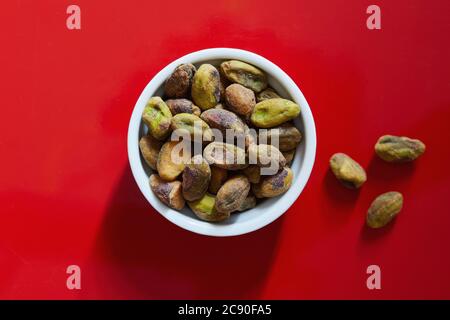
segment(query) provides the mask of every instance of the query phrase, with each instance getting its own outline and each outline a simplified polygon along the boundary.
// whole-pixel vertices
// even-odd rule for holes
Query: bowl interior
[[[151,83],[142,94],[135,108],[141,114],[147,100],[152,96],[163,96],[163,88],[164,80],[168,77],[175,67],[181,63],[192,63],[198,67],[203,63],[209,63],[217,66],[223,61],[229,59],[237,59],[254,65],[266,72],[270,86],[274,88],[283,98],[292,100],[299,104],[301,108],[300,116],[295,119],[294,123],[303,135],[302,141],[297,148],[295,156],[291,166],[294,176],[291,188],[284,194],[278,197],[266,199],[260,203],[254,208],[245,212],[232,214],[230,219],[219,223],[211,223],[199,220],[187,206],[181,211],[176,211],[165,206],[153,194],[148,183],[148,178],[152,173],[152,169],[147,165],[136,147],[130,152],[139,152],[139,167],[133,173],[141,190],[152,205],[156,209],[164,216],[181,227],[198,233],[217,236],[237,235],[255,230],[271,222],[280,216],[294,202],[305,185],[311,171],[315,153],[315,129],[308,105],[301,92],[295,85],[292,80],[277,67],[272,64],[277,69],[266,68],[253,59],[248,59],[244,56],[237,56],[230,50],[229,54],[216,52],[216,56],[221,58],[206,58],[201,55],[190,57],[186,56],[175,61],[160,72],[152,81],[157,79],[159,83],[154,83],[153,90],[147,90]],[[138,124],[138,139],[147,133],[147,128],[139,117]],[[308,147],[314,149],[309,156],[309,163],[305,169],[305,155]],[[140,177],[136,171],[142,172],[146,177]],[[280,81],[280,73],[285,77],[284,81]],[[305,121],[305,115],[310,116],[310,121]],[[266,61],[263,57],[248,53]],[[146,184],[142,183],[142,178],[146,178]],[[295,87],[296,93],[292,94],[293,86]],[[130,156],[130,161],[133,170],[133,161]],[[309,140],[308,135],[313,135]],[[132,125],[130,121],[130,131]],[[137,146],[137,142],[132,146]],[[236,49],[227,49],[241,51]]]

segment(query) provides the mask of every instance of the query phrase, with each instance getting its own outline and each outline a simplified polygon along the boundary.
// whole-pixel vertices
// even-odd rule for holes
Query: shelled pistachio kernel
[[[338,180],[342,182],[346,187],[353,188],[357,188],[361,187],[363,183],[367,180],[367,176],[365,171],[357,162],[347,155],[343,153],[335,153],[330,159],[330,167],[332,171]]]

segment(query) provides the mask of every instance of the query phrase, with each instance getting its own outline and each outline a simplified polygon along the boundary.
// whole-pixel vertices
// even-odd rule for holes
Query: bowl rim
[[[150,80],[141,93],[133,109],[130,119],[127,137],[127,148],[129,161],[133,176],[140,190],[152,207],[164,217],[176,225],[186,230],[203,235],[222,237],[227,236],[235,236],[255,231],[268,225],[283,215],[298,198],[306,185],[314,165],[317,143],[315,124],[313,116],[308,103],[301,90],[286,72],[269,60],[253,52],[234,48],[209,48],[187,54],[171,62],[162,69]],[[277,203],[277,207],[272,209],[271,214],[258,217],[258,218],[234,224],[216,224],[190,218],[181,213],[166,206],[152,193],[149,187],[147,174],[144,170],[141,160],[139,146],[139,134],[142,112],[148,99],[155,93],[178,65],[184,63],[191,63],[195,64],[202,61],[234,59],[247,62],[271,74],[286,90],[290,95],[301,107],[300,115],[304,124],[305,151],[299,177],[295,180],[296,184],[291,186],[289,193],[282,195],[284,201]],[[300,156],[298,151],[296,157]]]

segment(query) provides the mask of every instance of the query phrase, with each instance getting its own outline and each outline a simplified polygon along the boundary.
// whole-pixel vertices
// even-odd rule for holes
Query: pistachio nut
[[[299,115],[300,111],[300,107],[295,103],[289,100],[284,99],[280,98],[271,99],[265,100],[256,104],[250,119],[253,125],[260,128],[271,128],[279,125],[295,118]]]
[[[191,92],[194,103],[198,106],[203,110],[206,110],[215,107],[220,101],[220,78],[218,70],[210,64],[202,64],[194,75]]]
[[[189,133],[190,137],[193,138],[197,135],[200,139],[201,136],[204,141],[212,141],[213,137],[213,134],[208,124],[199,117],[193,114],[185,113],[180,113],[175,115],[172,119],[171,126],[172,130],[184,130]]]
[[[286,160],[281,152],[275,147],[271,145],[261,144],[257,145],[253,144],[248,147],[249,161],[252,164],[256,164],[261,167],[266,167],[276,165],[278,168],[286,166]]]
[[[357,162],[347,155],[343,153],[335,153],[330,159],[330,167],[332,171],[338,180],[342,182],[346,187],[351,188],[359,188],[367,179],[366,172]]]
[[[251,130],[248,126],[249,125],[245,125],[244,129],[245,141],[245,146],[247,150],[249,146],[253,144],[257,144],[258,136],[258,134],[256,130],[252,128]]]
[[[215,206],[216,209],[221,212],[232,212],[238,210],[245,200],[250,190],[250,183],[246,176],[242,175],[236,175],[225,182],[225,183],[219,190],[216,197]]]
[[[293,178],[293,174],[291,169],[287,167],[284,167],[277,173],[275,175],[262,177],[261,181],[257,184],[252,184],[252,190],[254,194],[257,198],[268,198],[277,196],[282,194],[286,192],[290,187],[292,183]]]
[[[226,134],[226,130],[228,129],[232,130],[237,133],[245,133],[245,123],[234,113],[224,109],[213,108],[203,112],[200,117],[212,128],[218,129],[224,134]]]
[[[258,135],[258,139],[260,143],[272,144],[278,147],[280,151],[286,151],[290,150],[295,149],[302,139],[302,135],[298,129],[291,123],[286,123],[282,125],[275,128],[269,129],[261,129]]]
[[[143,113],[142,118],[144,122],[147,126],[151,135],[158,140],[165,140],[170,132],[170,127],[172,116],[170,110],[163,100],[159,96],[150,98],[145,107]]]
[[[419,140],[406,137],[402,137],[389,135],[384,136],[380,137],[375,146],[375,151],[378,156],[382,159],[389,162],[406,162],[415,160],[419,157],[424,153],[426,148],[424,143]]]
[[[268,83],[266,74],[259,69],[251,65],[241,61],[231,60],[221,63],[220,68],[222,74],[231,82],[240,84],[256,92],[259,92],[267,88]]]
[[[243,169],[242,172],[249,180],[251,183],[256,184],[254,183],[259,183],[261,178],[261,168],[257,165],[249,165],[248,167]]]
[[[193,104],[193,102],[187,99],[181,98],[183,99],[170,99],[165,101],[166,104],[169,108],[173,116],[174,115],[181,113],[188,113],[193,114],[197,116],[200,116],[201,112],[200,108]]]
[[[165,95],[170,98],[181,98],[186,97],[189,95],[192,83],[192,80],[196,71],[195,65],[190,64],[180,64],[174,71],[168,79],[166,80],[164,88]]]
[[[294,159],[296,150],[294,149],[291,150],[282,152],[282,153],[286,160],[286,164],[287,166],[291,166],[293,159]]]
[[[225,93],[225,98],[227,105],[229,109],[237,114],[244,116],[248,116],[251,114],[256,103],[255,100],[255,95],[253,91],[239,84],[232,84],[226,88]]]
[[[225,101],[225,91],[226,89],[230,84],[226,77],[222,75],[220,75],[220,80],[219,85],[220,97],[221,101]],[[220,70],[219,73],[220,74]]]
[[[368,211],[366,219],[366,223],[368,227],[375,228],[379,228],[384,226],[390,222],[401,210],[403,205],[403,197],[401,193],[397,192],[387,192],[377,197],[372,203]]]
[[[215,196],[208,193],[204,193],[206,194],[200,199],[193,201],[188,201],[188,205],[191,209],[196,215],[198,217],[203,220],[211,222],[219,222],[227,219],[231,216],[229,212],[220,212],[216,210],[215,205]]]
[[[167,181],[172,181],[176,179],[183,171],[186,163],[190,162],[190,156],[184,152],[185,148],[183,148],[183,142],[171,141],[167,141],[162,147],[159,154],[157,164],[157,170],[161,178]]]
[[[253,195],[248,195],[237,210],[237,211],[241,212],[254,208],[256,205],[256,197]]]
[[[153,192],[158,198],[161,201],[168,206],[172,208],[177,210],[181,210],[185,205],[185,201],[182,195],[182,186],[180,181],[167,182],[162,179],[156,174],[152,174],[149,180],[151,188]]]
[[[234,145],[221,142],[212,142],[206,146],[203,152],[203,155],[206,161],[210,164],[224,169],[231,170],[239,170],[244,168],[248,166],[246,159],[246,154],[245,150]]]
[[[139,145],[142,156],[147,164],[154,170],[156,170],[156,166],[159,153],[162,146],[162,142],[158,140],[157,140],[150,135],[142,136],[139,142]]]
[[[211,179],[208,191],[213,194],[217,194],[217,193],[220,188],[228,178],[228,171],[225,169],[213,166],[211,168],[210,166],[211,174]]]
[[[192,158],[190,163],[186,164],[183,172],[182,179],[183,195],[186,200],[191,201],[197,200],[203,197],[207,190],[210,182],[211,176],[211,171],[209,166],[207,162],[203,159],[201,155],[197,155]]]
[[[271,88],[267,88],[256,95],[256,101],[259,102],[270,99],[275,98],[281,98],[281,97],[275,90]]]

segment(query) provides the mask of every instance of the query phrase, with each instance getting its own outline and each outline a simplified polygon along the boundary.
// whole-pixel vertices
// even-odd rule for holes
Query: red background
[[[4,1],[0,10],[1,74],[0,293],[0,298],[285,298],[289,299],[330,298],[450,298],[450,241],[449,182],[450,58],[448,1],[376,1],[382,11],[382,30],[371,31],[366,28],[366,9],[372,1],[181,1],[64,1],[60,0],[18,1]],[[220,46],[241,48],[256,52],[275,62],[297,82],[308,100],[316,121],[318,141],[316,162],[308,185],[295,204],[283,217],[262,230],[235,238],[212,238],[189,233],[168,222],[149,205],[139,191],[131,175],[127,160],[126,137],[129,117],[140,92],[152,77],[169,62],[192,51]],[[387,133],[412,136],[422,139],[427,145],[427,153],[415,163],[393,166],[374,158],[373,145],[379,136]],[[364,227],[365,212],[375,196],[390,189],[404,192],[404,208],[395,223],[375,232]],[[359,192],[346,190],[328,172],[328,158],[339,150],[356,158],[368,171],[368,181]],[[66,7],[73,3],[79,4],[82,14],[82,31],[69,31],[66,27]],[[82,270],[82,289],[71,291],[66,288],[66,266],[78,264]],[[366,289],[366,267],[372,264],[380,265],[382,273],[382,290]]]

